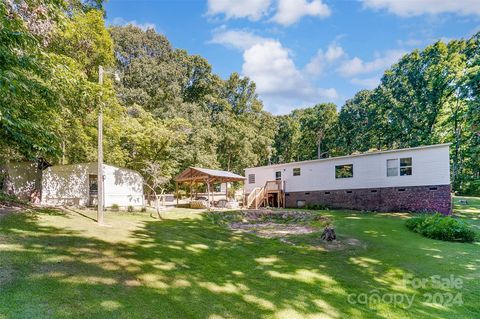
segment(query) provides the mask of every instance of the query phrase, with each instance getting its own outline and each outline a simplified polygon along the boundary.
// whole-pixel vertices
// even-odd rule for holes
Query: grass
[[[176,209],[163,213],[164,220],[154,220],[146,213],[108,212],[105,220],[109,226],[98,226],[94,221],[94,211],[64,212],[49,210],[9,215],[0,219],[0,318],[304,318],[480,318],[480,244],[453,243],[428,239],[409,231],[403,224],[409,214],[393,213],[364,213],[353,211],[320,211],[333,219],[340,241],[352,237],[362,244],[348,249],[328,251],[319,246],[311,246],[317,239],[317,234],[294,237],[295,245],[289,245],[278,239],[261,238],[248,233],[235,233],[223,226],[211,223],[197,210]],[[435,287],[429,281],[424,288],[402,283],[405,276],[418,279],[434,276],[459,278],[463,284],[461,288]],[[468,205],[457,206],[458,215],[477,226],[480,212],[479,199],[471,199]],[[386,302],[362,303],[358,296],[387,296]],[[412,304],[389,302],[388,296],[414,296]],[[438,298],[448,298],[449,294],[461,296],[461,304],[442,304]],[[428,294],[437,294],[437,302],[428,302]]]

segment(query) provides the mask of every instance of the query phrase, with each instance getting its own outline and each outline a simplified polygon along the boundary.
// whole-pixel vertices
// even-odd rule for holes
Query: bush
[[[143,212],[147,212],[147,208],[146,207],[142,207],[140,211]]]
[[[28,202],[24,200],[22,200],[13,195],[10,195],[6,194],[0,190],[0,204],[9,206],[10,205],[28,205]]]
[[[325,210],[329,208],[324,204],[314,203],[313,203],[309,203],[305,205],[305,209],[312,210]]]
[[[134,212],[134,207],[130,205],[127,207],[127,211],[130,212]]]
[[[119,205],[117,204],[112,204],[111,206],[111,210],[117,212],[119,211]]]
[[[471,229],[469,225],[462,221],[449,216],[444,216],[438,213],[434,214],[428,215],[422,215],[408,219],[406,222],[406,227],[411,230],[429,238],[447,241],[472,242],[475,240],[475,232]]]

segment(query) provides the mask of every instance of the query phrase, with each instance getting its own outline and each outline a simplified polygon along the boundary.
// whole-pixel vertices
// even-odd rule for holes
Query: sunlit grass
[[[325,211],[320,213],[331,216],[340,242],[351,241],[356,244],[338,249],[321,249],[318,233],[294,236],[289,244],[277,239],[262,238],[246,233],[235,233],[224,226],[214,224],[203,218],[201,210],[175,209],[162,212],[162,219],[154,219],[147,213],[106,212],[106,227],[95,224],[96,212],[87,210],[63,212],[45,210],[38,213],[14,214],[0,218],[0,318],[268,318],[480,318],[478,303],[480,299],[480,245],[444,242],[428,239],[409,231],[404,225],[407,213],[367,213],[351,211]],[[407,294],[416,297],[410,307],[404,302],[398,305],[386,302],[371,304],[349,303],[349,296],[364,294]],[[405,277],[422,279],[434,276],[459,278],[463,284],[461,289],[427,287],[412,287],[404,282]],[[480,200],[471,198],[466,205],[456,205],[456,213],[476,226],[480,210]],[[429,302],[422,296],[427,293],[461,293],[463,304],[447,305]]]

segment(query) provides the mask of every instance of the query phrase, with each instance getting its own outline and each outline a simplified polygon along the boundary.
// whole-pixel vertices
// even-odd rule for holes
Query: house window
[[[335,168],[335,178],[339,179],[340,178],[352,178],[353,176],[353,164],[346,164],[344,165],[336,165]]]
[[[249,184],[255,184],[255,174],[249,174],[248,176],[248,180]]]
[[[387,175],[388,177],[393,176],[405,176],[412,175],[412,157],[407,157],[409,158],[391,159],[387,160]]]
[[[387,161],[387,175],[388,177],[393,176],[398,176],[399,167],[398,166],[398,159],[390,159],[388,160]]]
[[[412,158],[410,157],[408,158],[400,158],[400,176],[412,175]]]
[[[275,180],[279,181],[280,179],[281,181],[281,171],[277,171],[276,173],[275,171]]]
[[[301,169],[299,168],[293,168],[293,176],[300,176],[301,174]]]

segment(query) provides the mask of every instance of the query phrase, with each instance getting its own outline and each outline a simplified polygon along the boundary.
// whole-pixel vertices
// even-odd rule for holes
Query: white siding
[[[287,192],[302,191],[349,189],[384,187],[418,186],[429,185],[450,185],[449,149],[449,145],[434,146],[368,154],[356,155],[346,157],[332,158],[313,161],[300,162],[245,169],[245,173],[247,178],[249,174],[255,174],[255,184],[249,184],[247,179],[245,188],[248,194],[253,188],[264,186],[266,181],[275,180],[275,171],[282,171],[282,178],[285,182]],[[395,176],[387,177],[387,169],[386,165],[387,159],[405,158],[411,156],[413,163],[413,174],[409,176]],[[335,165],[353,164],[353,178],[335,179]],[[301,176],[293,176],[293,170],[296,166],[301,168]]]
[[[96,174],[96,163],[85,163],[87,164],[64,165],[53,166],[49,167],[43,171],[42,184],[42,203],[50,205],[74,205],[85,206],[88,204],[89,194],[88,184],[89,174]]]
[[[97,163],[87,163],[85,164],[63,165],[49,167],[43,172],[42,187],[42,203],[52,205],[71,205],[86,206],[89,202],[89,175],[97,175]],[[104,164],[105,206],[108,207],[114,204],[121,206],[143,206],[144,201],[143,190],[143,179],[140,174],[134,171]]]
[[[40,190],[41,176],[41,170],[38,169],[38,164],[34,162],[18,162],[16,163],[10,163],[5,165],[5,169],[8,175],[9,182],[13,188],[14,194],[18,197],[22,199],[30,199],[30,196],[34,190]]]
[[[138,172],[106,165],[104,166],[105,184],[105,206],[108,207],[114,204],[116,204],[122,207],[129,206],[143,206],[144,201],[143,190],[143,178]]]

